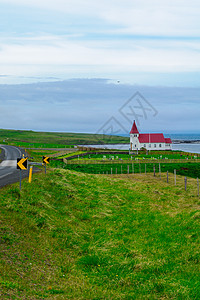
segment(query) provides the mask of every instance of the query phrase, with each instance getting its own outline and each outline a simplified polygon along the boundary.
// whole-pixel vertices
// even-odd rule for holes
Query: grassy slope
[[[111,178],[98,175],[91,175],[62,170],[54,170],[46,174],[34,175],[33,184],[28,184],[23,180],[22,191],[20,195],[17,184],[0,190],[1,217],[1,263],[0,294],[3,299],[150,299],[200,299],[199,274],[199,220],[200,216],[198,211],[200,202],[192,190],[189,194],[184,192],[183,188],[171,186],[147,176],[127,176]]]
[[[28,147],[30,146],[34,147],[38,144],[41,148],[43,143],[45,147],[55,147],[58,145],[61,147],[65,145],[84,144],[94,144],[98,143],[102,141],[105,143],[129,143],[129,138],[124,137],[112,136],[105,136],[92,134],[78,133],[69,133],[47,132],[41,132],[14,130],[6,130],[0,129],[0,143],[2,143],[4,139],[6,143],[11,144],[19,145]]]

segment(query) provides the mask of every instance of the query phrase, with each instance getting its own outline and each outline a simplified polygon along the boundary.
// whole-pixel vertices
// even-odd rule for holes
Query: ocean
[[[178,150],[186,152],[195,153],[200,153],[200,142],[198,143],[192,143],[192,141],[200,141],[200,134],[164,134],[165,137],[169,137],[174,141],[176,141],[176,143],[173,143],[172,146],[172,150]],[[129,144],[116,144],[114,145],[86,145],[87,147],[104,148],[109,149],[113,149],[128,150],[130,146]],[[183,143],[183,141],[190,141],[190,143]],[[180,142],[180,143],[177,142],[181,141]]]
[[[190,141],[190,143],[177,143],[172,144],[172,150],[180,150],[185,152],[196,153],[200,153],[200,142],[198,143],[192,143],[192,141],[200,141],[200,134],[194,133],[196,134],[193,133],[189,134],[166,134],[163,136],[171,138],[173,142],[178,141],[176,142],[181,141],[179,142],[186,141]]]
[[[196,153],[200,153],[200,143],[198,144],[188,143],[190,144],[186,143],[183,143],[179,144],[172,144],[172,150],[180,150],[185,152]]]
[[[190,141],[194,141],[199,140],[200,142],[200,134],[194,133],[190,133],[192,134],[165,134],[163,135],[167,138],[171,138],[173,140],[181,140],[181,141],[185,140]]]

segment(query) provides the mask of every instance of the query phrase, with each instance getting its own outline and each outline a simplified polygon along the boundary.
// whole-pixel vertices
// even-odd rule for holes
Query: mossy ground
[[[186,193],[182,184],[183,177],[177,175],[177,187],[150,175],[115,175],[111,176],[86,174],[73,171],[57,169],[48,169],[47,174],[35,174],[31,185],[24,179],[20,193],[17,184],[0,189],[1,219],[0,223],[1,235],[1,261],[0,294],[2,299],[200,299],[199,272],[199,237],[200,201],[196,194],[195,184],[191,184]],[[196,180],[191,178],[191,183]]]

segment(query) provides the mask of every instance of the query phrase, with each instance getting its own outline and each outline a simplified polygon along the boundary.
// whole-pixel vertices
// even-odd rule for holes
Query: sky
[[[196,0],[161,0],[126,0],[122,1],[116,0],[87,0],[83,1],[77,0],[33,0],[0,0],[0,128],[28,129],[52,131],[97,132],[104,129],[104,124],[115,123],[109,128],[113,129],[119,123],[128,131],[133,118],[137,120],[142,130],[172,132],[200,132],[200,123],[198,119],[200,108],[200,2]],[[140,100],[136,98],[132,99],[129,106],[132,112],[132,116],[128,110],[124,113],[120,111],[121,107],[138,92]],[[140,113],[137,106],[142,99],[146,101],[147,110],[140,107]]]

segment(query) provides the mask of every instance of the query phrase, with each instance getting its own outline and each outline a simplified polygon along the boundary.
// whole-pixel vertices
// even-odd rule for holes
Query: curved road
[[[19,171],[21,171],[17,169],[17,158],[21,158],[24,153],[25,155],[24,151],[14,146],[0,145],[0,148],[3,150],[1,155],[5,156],[1,159],[3,160],[0,164],[0,188],[8,184],[14,183],[19,181]],[[28,176],[28,171],[26,170],[22,170],[22,178],[24,178]]]

